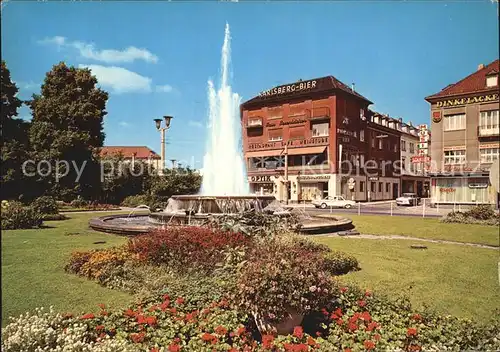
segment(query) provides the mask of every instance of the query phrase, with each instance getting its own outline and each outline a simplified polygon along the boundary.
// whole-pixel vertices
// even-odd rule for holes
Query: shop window
[[[364,181],[360,181],[359,186],[359,190],[360,192],[364,192],[364,187],[365,183]]]
[[[458,164],[465,164],[466,158],[465,150],[457,150],[455,151],[445,151],[444,154],[444,163],[445,165]]]
[[[375,192],[376,184],[375,186],[376,182],[371,182],[371,192],[374,193]]]
[[[325,123],[318,123],[312,124],[312,128],[311,126],[312,131],[312,135],[313,137],[317,137],[328,136],[329,134],[329,123],[327,122]]]
[[[378,187],[378,191],[380,194],[383,190],[382,191],[383,187],[383,183],[381,182],[380,181]]]
[[[390,187],[391,183],[386,183],[386,191],[385,189],[386,193],[388,193],[390,192]]]
[[[328,161],[327,156],[326,149],[324,153],[318,154],[292,155],[288,156],[288,166],[295,166],[316,165],[320,165],[324,164]],[[348,159],[343,159],[346,160]]]
[[[461,130],[466,128],[466,115],[464,114],[455,114],[453,115],[446,115],[444,119],[444,131],[446,131]]]
[[[480,149],[480,155],[481,163],[491,163],[498,159],[499,159],[499,152],[500,148],[483,148],[485,149]]]

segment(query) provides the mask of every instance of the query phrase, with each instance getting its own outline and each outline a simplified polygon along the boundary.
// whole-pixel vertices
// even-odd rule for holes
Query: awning
[[[248,152],[244,155],[247,157],[261,157],[278,156],[283,153],[283,149],[278,149],[280,150],[270,150],[256,151]]]
[[[313,154],[320,154],[324,152],[327,147],[328,146],[317,146],[315,147],[293,148],[289,148],[288,151],[288,155],[294,155]]]

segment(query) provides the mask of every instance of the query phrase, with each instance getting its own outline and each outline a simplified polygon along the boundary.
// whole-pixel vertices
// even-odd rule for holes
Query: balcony
[[[500,135],[500,126],[496,125],[498,126],[487,126],[489,127],[483,126],[479,126],[478,129],[478,136],[481,137],[487,137],[496,136]]]
[[[262,118],[249,118],[247,122],[247,128],[259,128],[263,126],[263,122]]]

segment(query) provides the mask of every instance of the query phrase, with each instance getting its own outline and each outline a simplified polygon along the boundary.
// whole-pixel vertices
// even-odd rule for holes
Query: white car
[[[411,206],[415,206],[419,204],[420,202],[420,198],[414,193],[406,193],[402,194],[402,196],[397,198],[395,203],[399,206],[404,205]]]
[[[355,201],[347,200],[341,196],[329,196],[325,198],[313,200],[311,203],[317,208],[325,209],[329,207],[333,207],[344,208],[348,209],[354,207],[356,203]]]

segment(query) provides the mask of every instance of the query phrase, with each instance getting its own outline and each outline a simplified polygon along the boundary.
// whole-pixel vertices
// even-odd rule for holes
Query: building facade
[[[489,183],[489,172],[492,162],[499,158],[499,93],[498,78],[500,61],[496,60],[488,65],[480,65],[476,71],[459,81],[446,87],[438,93],[424,98],[431,104],[432,136],[431,155],[432,159],[431,174],[431,196],[433,202],[439,203],[473,204],[478,203],[494,204],[498,202],[498,196]]]
[[[142,161],[149,165],[151,165],[154,169],[159,170],[161,169],[161,157],[155,152],[149,148],[145,146],[105,146],[101,148],[100,155],[102,157],[120,155],[122,155],[125,161],[129,161],[138,160]]]
[[[241,105],[241,120],[243,128],[243,142],[244,156],[247,163],[247,173],[252,193],[272,194],[282,201],[289,200],[293,202],[308,201],[323,197],[343,194],[350,177],[343,177],[339,172],[339,164],[344,160],[359,160],[365,153],[365,142],[360,135],[361,126],[365,118],[370,101],[332,76],[304,81],[300,81],[270,89]],[[343,196],[359,200],[363,192],[358,192],[356,187]],[[361,177],[352,176],[356,184]]]

